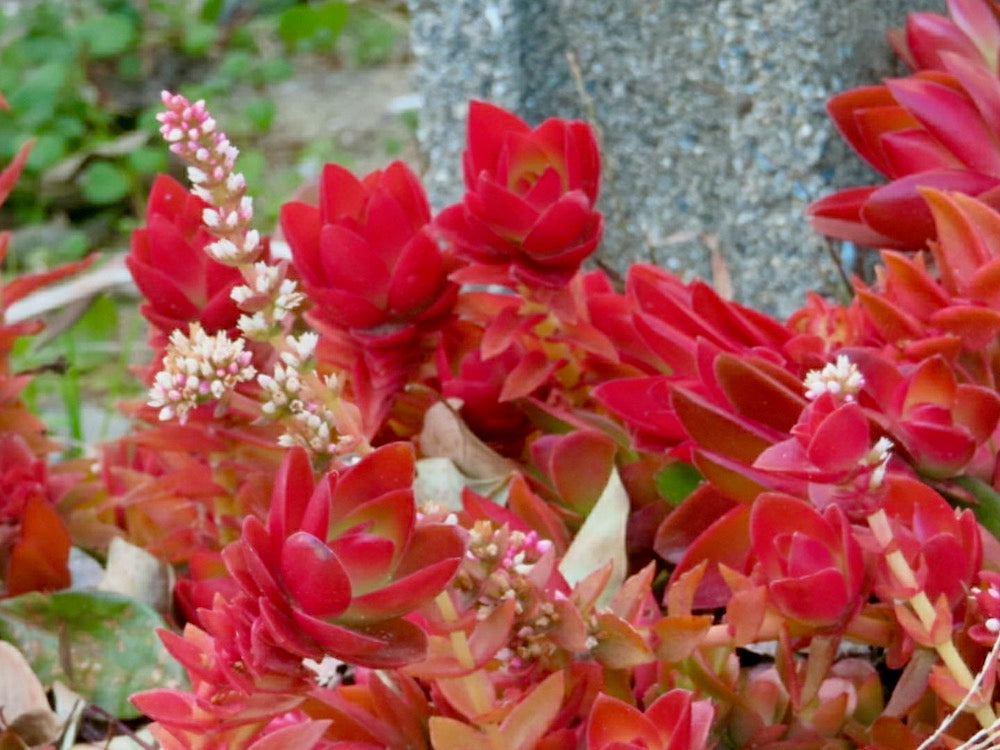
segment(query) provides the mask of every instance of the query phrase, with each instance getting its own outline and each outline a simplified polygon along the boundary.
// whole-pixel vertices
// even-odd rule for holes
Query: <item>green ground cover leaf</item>
[[[16,646],[26,657],[43,684],[51,685],[54,680],[60,680],[90,701],[121,718],[133,718],[140,714],[128,701],[129,694],[159,686],[176,687],[183,682],[183,671],[168,655],[156,635],[156,630],[164,625],[162,618],[149,606],[127,597],[106,592],[66,590],[49,594],[31,593],[0,601],[0,637]]]

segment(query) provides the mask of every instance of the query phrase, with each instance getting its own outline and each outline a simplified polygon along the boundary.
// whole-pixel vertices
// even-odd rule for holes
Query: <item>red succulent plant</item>
[[[127,266],[146,301],[140,311],[155,328],[153,346],[165,346],[167,338],[174,329],[187,330],[190,322],[199,322],[207,333],[235,330],[240,311],[230,295],[235,286],[243,283],[243,277],[237,269],[212,260],[204,247],[215,239],[202,223],[203,211],[209,206],[170,177],[161,174],[153,184],[148,201],[145,226],[133,233],[130,252],[126,259]]]
[[[750,535],[753,552],[760,563],[772,603],[786,618],[817,627],[835,627],[841,624],[861,606],[865,572],[861,547],[853,536],[846,516],[838,506],[832,505],[822,514],[799,499],[774,493],[764,493],[755,501],[750,514]]]
[[[427,345],[421,338],[442,323],[451,312],[459,288],[447,278],[455,263],[439,249],[429,230],[430,209],[423,187],[411,170],[401,162],[395,162],[383,170],[377,170],[360,180],[347,170],[334,164],[326,165],[320,182],[318,206],[295,201],[283,205],[280,222],[305,291],[314,304],[310,318],[340,344],[337,364],[354,373],[354,395],[364,413],[366,428],[373,434],[389,410],[392,399],[420,361]]]
[[[393,443],[376,450],[342,473],[328,473],[315,488],[307,453],[294,448],[281,468],[266,524],[251,516],[244,523],[242,539],[227,547],[222,556],[250,603],[260,608],[260,617],[252,626],[270,643],[301,658],[319,659],[328,654],[362,665],[386,667],[399,666],[422,655],[426,641],[423,630],[403,617],[439,592],[454,574],[464,554],[464,539],[453,525],[418,523],[411,485],[414,477],[414,454],[409,444]]]
[[[863,87],[835,95],[827,104],[828,111],[844,138],[871,166],[892,180],[888,185],[850,188],[816,201],[809,208],[812,226],[822,233],[869,247],[918,249],[934,236],[934,221],[917,188],[930,187],[973,195],[991,205],[1000,207],[1000,81],[996,64],[1000,47],[1000,12],[991,0],[947,0],[952,19],[929,13],[911,14],[905,29],[890,36],[903,59],[918,72],[906,78],[889,79],[884,85]]]
[[[603,217],[594,209],[599,189],[600,167],[599,154],[593,131],[586,123],[552,118],[533,129],[515,115],[492,104],[473,100],[469,108],[466,149],[463,159],[466,193],[462,202],[445,209],[437,218],[437,226],[464,259],[493,268],[463,270],[458,278],[468,281],[515,281],[533,286],[556,287],[564,285],[596,248],[603,230]]]

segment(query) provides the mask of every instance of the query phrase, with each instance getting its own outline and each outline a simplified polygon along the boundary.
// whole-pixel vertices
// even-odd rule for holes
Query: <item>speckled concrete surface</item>
[[[906,73],[883,40],[886,28],[901,25],[908,11],[945,9],[943,0],[409,0],[418,87],[424,97],[419,131],[429,164],[426,184],[438,207],[461,196],[460,165],[466,101],[475,96],[512,108],[533,124],[551,115],[590,119],[602,133],[606,167],[602,201],[608,224],[601,260],[621,271],[633,260],[652,260],[684,276],[711,277],[710,254],[704,235],[714,236],[730,272],[737,298],[784,316],[800,305],[808,288],[833,289],[837,275],[821,240],[810,231],[802,212],[810,201],[845,185],[869,183],[878,178],[844,146],[822,109],[830,93]]]

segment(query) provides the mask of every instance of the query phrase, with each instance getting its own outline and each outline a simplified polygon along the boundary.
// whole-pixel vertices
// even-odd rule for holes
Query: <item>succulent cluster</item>
[[[952,18],[916,13],[893,38],[915,75],[838,96],[829,107],[845,138],[894,182],[831,196],[811,208],[819,230],[883,249],[875,280],[858,280],[846,305],[813,296],[786,322],[730,301],[702,280],[688,283],[653,265],[636,264],[621,282],[582,266],[601,241],[598,140],[587,123],[550,119],[535,127],[483,101],[470,105],[462,201],[434,215],[417,176],[400,162],[361,178],[330,164],[319,179],[316,204],[292,201],[280,211],[287,260],[251,228],[252,208],[234,149],[202,104],[164,94],[163,135],[190,168],[191,191],[164,177],[153,186],[145,227],[135,233],[129,265],[143,294],[153,350],[149,404],[133,407],[136,431],[102,448],[98,464],[73,479],[93,500],[67,506],[45,464],[41,431],[16,404],[17,380],[0,369],[0,414],[19,414],[0,438],[0,560],[7,593],[64,586],[68,540],[57,510],[71,506],[77,524],[106,527],[177,565],[178,628],[160,636],[190,678],[190,689],[160,688],[133,696],[163,748],[422,748],[438,750],[797,748],[959,747],[996,730],[1000,572],[1000,219],[991,191],[998,187],[1000,11],[991,0],[948,0]]]

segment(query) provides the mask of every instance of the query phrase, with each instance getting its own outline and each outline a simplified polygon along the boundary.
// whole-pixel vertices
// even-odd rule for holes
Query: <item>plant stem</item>
[[[926,593],[922,590],[912,569],[900,550],[892,547],[893,535],[888,518],[883,510],[879,509],[868,517],[868,524],[877,542],[882,549],[891,572],[905,589],[918,591],[907,602],[927,630],[931,631],[937,618],[934,607]],[[936,651],[960,687],[967,690],[972,690],[975,678],[957,650],[949,632],[948,640],[935,644]],[[998,719],[989,705],[983,705],[974,711],[976,718],[984,728],[991,726]]]

